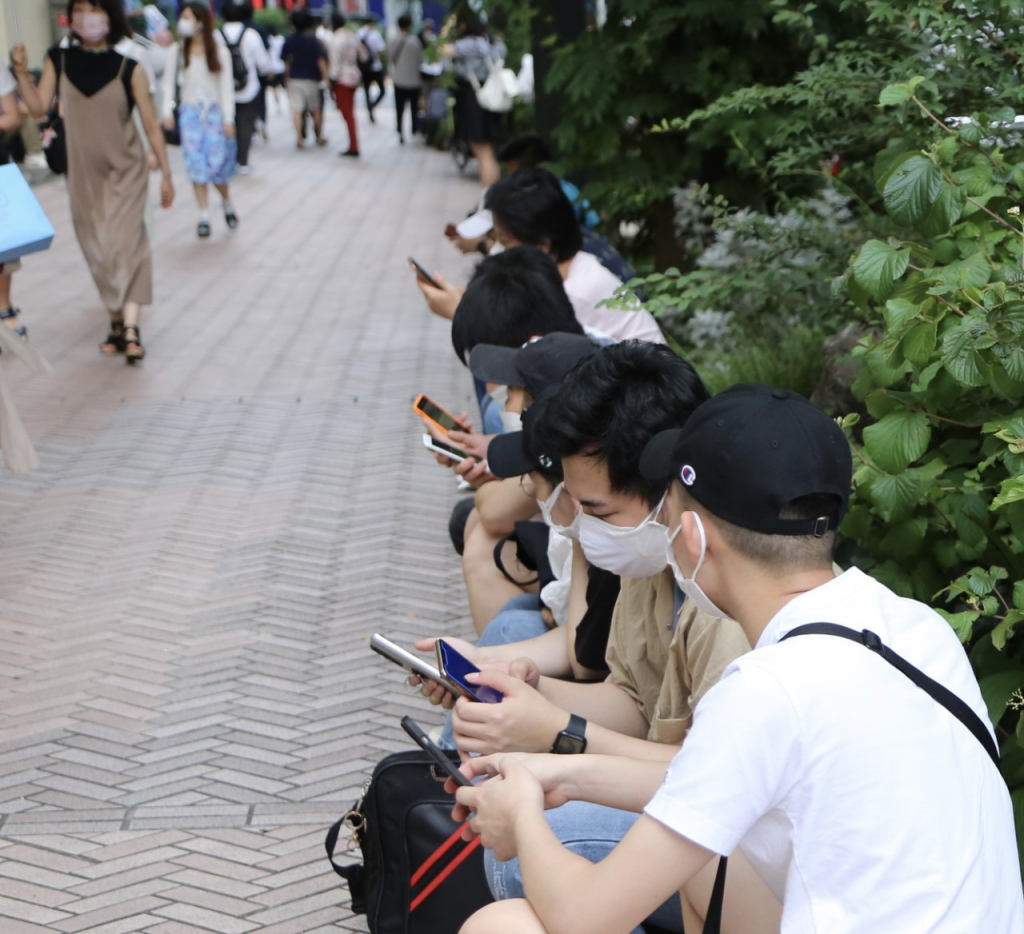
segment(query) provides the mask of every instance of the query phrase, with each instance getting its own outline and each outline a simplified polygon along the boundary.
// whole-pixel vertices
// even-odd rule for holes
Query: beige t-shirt
[[[667,568],[662,574],[646,578],[622,578],[620,594],[614,609],[606,656],[610,671],[607,680],[621,688],[635,700],[650,725],[648,740],[679,745],[691,725],[693,711],[701,698],[720,678],[723,671],[732,661],[750,650],[745,634],[735,620],[712,617],[698,610],[691,601],[685,601],[673,628],[675,589],[672,571]]]

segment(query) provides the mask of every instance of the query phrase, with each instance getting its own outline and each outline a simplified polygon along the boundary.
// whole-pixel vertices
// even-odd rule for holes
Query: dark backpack
[[[359,39],[362,48],[357,57],[357,66],[364,80],[368,80],[374,73],[373,65],[374,57],[374,53],[364,38]]]
[[[221,29],[221,34],[231,55],[232,70],[234,82],[234,88],[236,93],[244,90],[248,83],[249,71],[242,54],[241,47],[241,42],[247,27],[241,31],[237,44],[229,42]]]

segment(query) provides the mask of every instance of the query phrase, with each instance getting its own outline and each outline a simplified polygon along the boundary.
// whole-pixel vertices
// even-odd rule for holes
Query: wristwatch
[[[580,754],[584,753],[587,743],[585,736],[587,721],[578,715],[571,714],[568,726],[557,735],[550,751],[556,754]]]

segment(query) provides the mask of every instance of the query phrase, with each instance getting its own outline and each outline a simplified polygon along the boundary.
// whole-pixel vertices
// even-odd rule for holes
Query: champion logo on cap
[[[696,478],[696,474],[694,468],[687,464],[682,467],[680,473],[680,478],[682,483],[687,486],[692,486]]]
[[[541,454],[538,458],[538,462],[541,467],[545,469],[552,469],[553,463],[551,457],[545,454]]]

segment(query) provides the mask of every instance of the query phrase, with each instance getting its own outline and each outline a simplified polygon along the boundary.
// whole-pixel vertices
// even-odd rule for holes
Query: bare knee
[[[509,899],[496,902],[486,906],[472,915],[461,928],[459,934],[545,934],[545,929],[525,899]]]

